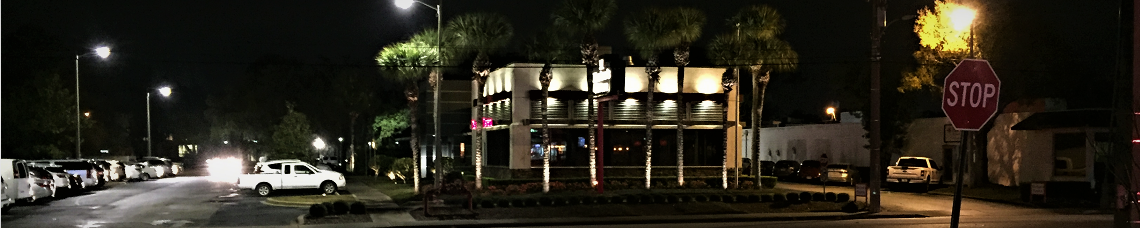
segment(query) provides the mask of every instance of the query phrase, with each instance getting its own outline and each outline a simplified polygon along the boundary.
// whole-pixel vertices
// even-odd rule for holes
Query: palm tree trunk
[[[597,149],[595,145],[595,141],[596,133],[594,127],[594,90],[593,73],[597,68],[597,42],[591,33],[584,36],[584,41],[581,47],[581,53],[583,57],[583,62],[586,67],[587,91],[587,116],[586,121],[587,123],[589,158],[590,179],[593,186],[599,184],[597,180],[598,176],[597,163]]]
[[[678,66],[677,80],[676,109],[677,121],[676,125],[677,135],[676,143],[677,147],[677,170],[678,186],[684,186],[684,130],[685,126],[683,122],[685,118],[686,106],[683,100],[683,87],[685,72],[684,74],[685,66],[683,65]]]
[[[549,132],[547,109],[548,108],[549,90],[549,83],[550,85],[552,75],[551,70],[551,65],[547,63],[540,74],[540,81],[543,93],[543,97],[540,101],[541,106],[542,136],[543,162],[543,192],[546,193],[550,191],[550,160],[551,152]]]
[[[659,74],[660,70],[657,66],[657,59],[655,56],[651,56],[647,62],[646,71],[648,79],[648,88],[646,108],[646,127],[645,150],[646,161],[645,162],[645,188],[650,190],[651,186],[652,154],[652,148],[654,143],[652,131],[653,123],[655,118],[654,111],[653,96],[656,89],[656,85],[659,78]]]
[[[722,188],[727,189],[728,185],[727,174],[727,156],[729,149],[729,135],[728,128],[729,130],[728,119],[731,90],[732,91],[734,87],[730,84],[724,84],[724,92],[725,102],[722,108],[722,127],[724,137],[722,159]],[[732,72],[733,82],[739,78],[739,68],[737,68]]]
[[[484,114],[483,103],[483,94],[485,90],[485,83],[489,74],[490,59],[483,53],[479,53],[473,64],[474,77],[477,89],[477,101],[475,106],[476,116],[475,132],[476,136],[473,144],[475,152],[475,181],[476,189],[482,189],[483,148],[483,133],[486,126],[483,126],[483,118]]]
[[[441,149],[440,147],[441,143],[440,139],[442,136],[440,130],[440,115],[439,111],[440,93],[439,87],[442,80],[442,73],[436,68],[430,75],[430,85],[433,92],[432,119],[433,117],[433,132],[432,143],[434,164],[435,168],[434,183],[437,187],[442,186],[444,173],[443,172],[441,158]]]
[[[759,131],[761,127],[762,113],[767,84],[770,77],[770,71],[765,71],[763,77],[753,81],[753,93],[752,106],[753,108],[750,141],[750,150],[752,153],[752,157],[751,166],[753,170],[752,172],[756,178],[756,183],[758,187],[762,187],[760,180],[761,175],[759,167],[757,167],[759,151]],[[754,70],[754,79],[758,76],[760,70]]]
[[[420,190],[420,171],[419,167],[420,159],[419,137],[417,117],[418,88],[414,82],[408,84],[405,90],[405,94],[408,100],[409,114],[409,119],[411,123],[411,131],[410,144],[413,154],[413,181],[414,193],[418,194]]]

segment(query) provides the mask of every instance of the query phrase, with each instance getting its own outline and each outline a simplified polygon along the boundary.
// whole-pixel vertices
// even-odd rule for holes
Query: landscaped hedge
[[[797,196],[798,198],[798,195],[791,193],[787,193],[789,194],[778,194],[768,195],[772,198],[772,202],[786,202],[790,199],[787,198],[787,196]]]
[[[799,200],[805,202],[811,201],[812,199],[812,194],[809,192],[801,192],[799,195]]]
[[[365,205],[361,202],[353,202],[353,203],[349,205],[349,209],[350,213],[355,214],[365,214],[366,210]]]
[[[832,192],[829,192],[825,194],[825,201],[833,202],[837,202],[837,194]]]
[[[326,216],[328,214],[327,209],[324,205],[320,204],[312,204],[309,208],[309,217],[314,218],[318,218]]]
[[[825,201],[825,195],[824,193],[816,192],[817,193],[812,193],[812,200],[815,201]]]
[[[773,202],[774,200],[774,194],[764,194],[759,196],[760,198],[760,202]]]
[[[775,188],[778,182],[778,178],[773,176],[762,176],[760,181],[762,187],[772,189],[770,188]]]
[[[845,193],[838,193],[837,196],[836,202],[846,202],[850,200],[851,200],[851,196],[849,194]]]
[[[784,196],[786,196],[787,201],[792,202],[799,202],[800,200],[800,194],[794,193],[788,193]]]

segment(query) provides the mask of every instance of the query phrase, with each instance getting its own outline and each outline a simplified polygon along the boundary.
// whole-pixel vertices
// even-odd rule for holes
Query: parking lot
[[[2,215],[2,227],[172,227],[237,226],[277,226],[288,225],[299,215],[304,213],[304,209],[268,206],[260,202],[265,199],[245,192],[239,192],[232,189],[232,184],[213,182],[202,176],[179,176],[170,178],[154,179],[148,181],[110,182],[105,186],[77,192],[60,192],[55,198],[43,199],[33,203],[19,203]],[[186,173],[193,175],[193,171]]]

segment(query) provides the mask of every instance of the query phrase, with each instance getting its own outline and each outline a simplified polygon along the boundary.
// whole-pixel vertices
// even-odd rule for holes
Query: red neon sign
[[[484,127],[484,128],[493,126],[493,121],[491,118],[487,118],[485,117],[483,118],[482,119],[482,127]],[[477,127],[476,122],[475,120],[471,120],[470,124],[470,128],[473,130]]]

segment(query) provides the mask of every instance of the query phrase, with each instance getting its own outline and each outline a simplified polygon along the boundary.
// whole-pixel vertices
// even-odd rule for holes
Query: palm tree
[[[429,85],[433,93],[433,134],[438,134],[440,129],[439,116],[439,102],[440,94],[439,85],[442,81],[443,73],[443,68],[439,67],[450,61],[456,61],[454,59],[457,54],[455,49],[444,49],[443,45],[452,43],[455,34],[451,34],[445,29],[442,34],[435,29],[426,29],[410,38],[409,42],[428,44],[430,48],[435,48],[439,53],[439,57],[428,78]],[[435,165],[435,183],[437,186],[442,184],[443,180],[442,176],[447,174],[442,172],[442,162],[432,161]],[[438,159],[442,158],[441,149],[434,147],[438,145],[439,136],[434,137],[435,143],[433,145],[434,159]]]
[[[410,146],[413,152],[413,158],[418,161],[419,157],[419,140],[418,123],[416,118],[418,95],[418,84],[429,72],[428,68],[438,60],[438,54],[435,49],[424,43],[414,42],[402,42],[387,46],[381,50],[375,58],[378,64],[386,71],[384,75],[389,76],[395,81],[406,84],[405,93],[408,103],[412,134]],[[413,162],[413,176],[414,192],[418,194],[420,175],[418,166],[419,162]]]
[[[743,65],[744,53],[742,48],[738,48],[740,42],[738,36],[728,35],[717,35],[709,44],[709,59],[715,64],[725,66],[735,66],[722,76],[722,86],[725,97],[725,102],[722,106],[722,127],[724,139],[723,144],[724,153],[722,155],[722,188],[728,188],[727,175],[727,161],[729,133],[728,132],[729,125],[727,120],[728,114],[728,108],[731,92],[735,87],[739,77],[739,67],[734,67]]]
[[[492,65],[490,55],[505,46],[513,36],[513,27],[506,17],[499,14],[481,13],[473,13],[458,16],[448,23],[448,30],[453,32],[458,47],[462,50],[475,52],[475,57],[472,68],[473,76],[473,83],[478,89],[479,102],[483,100],[484,85],[491,71]],[[476,189],[482,189],[482,134],[484,130],[482,124],[476,124],[475,141],[473,145],[475,152],[475,162]],[[475,109],[477,120],[481,120],[484,114],[481,102]]]
[[[656,9],[652,9],[635,14],[625,21],[625,33],[628,39],[647,61],[645,68],[648,80],[648,89],[646,105],[646,136],[645,140],[646,166],[646,190],[651,187],[652,152],[653,141],[652,128],[654,119],[653,96],[660,79],[660,69],[657,56],[661,50],[674,46],[674,42],[669,36],[672,30],[668,21],[669,16],[664,10]]]
[[[751,167],[756,167],[757,152],[759,148],[759,123],[762,118],[763,102],[772,71],[782,72],[795,70],[798,63],[798,55],[788,43],[778,38],[784,27],[784,22],[779,14],[775,9],[763,5],[749,7],[742,10],[735,16],[729,20],[729,24],[735,27],[737,31],[735,37],[721,36],[710,47],[710,54],[717,55],[714,61],[722,61],[717,64],[727,64],[735,66],[747,66],[752,74],[753,97],[752,110],[752,118],[750,139],[753,156]],[[758,169],[753,168],[754,174],[759,177]],[[735,60],[726,60],[731,56],[735,56]]]
[[[683,124],[685,109],[683,98],[685,72],[685,68],[689,63],[689,48],[692,43],[699,38],[702,32],[702,28],[706,21],[705,14],[701,11],[690,8],[681,7],[668,10],[672,30],[669,37],[676,40],[677,44],[674,48],[674,59],[675,63],[678,68],[677,77],[677,116],[677,176],[679,185],[684,185],[684,124]]]
[[[597,185],[596,153],[594,124],[592,120],[594,114],[593,73],[597,68],[597,63],[600,57],[597,52],[597,41],[594,35],[603,30],[615,13],[617,8],[615,0],[567,0],[551,15],[555,25],[567,29],[572,32],[582,35],[581,51],[582,57],[582,62],[586,67],[587,91],[587,118],[589,158],[590,162],[591,184]]]
[[[550,172],[550,160],[551,152],[548,119],[547,111],[549,98],[549,88],[550,84],[553,79],[552,68],[552,63],[558,61],[563,58],[566,53],[565,48],[565,42],[558,30],[546,30],[531,39],[529,43],[524,47],[524,51],[529,61],[542,61],[544,64],[538,78],[542,89],[543,95],[540,101],[540,108],[542,127],[543,169],[543,193],[549,192]]]

